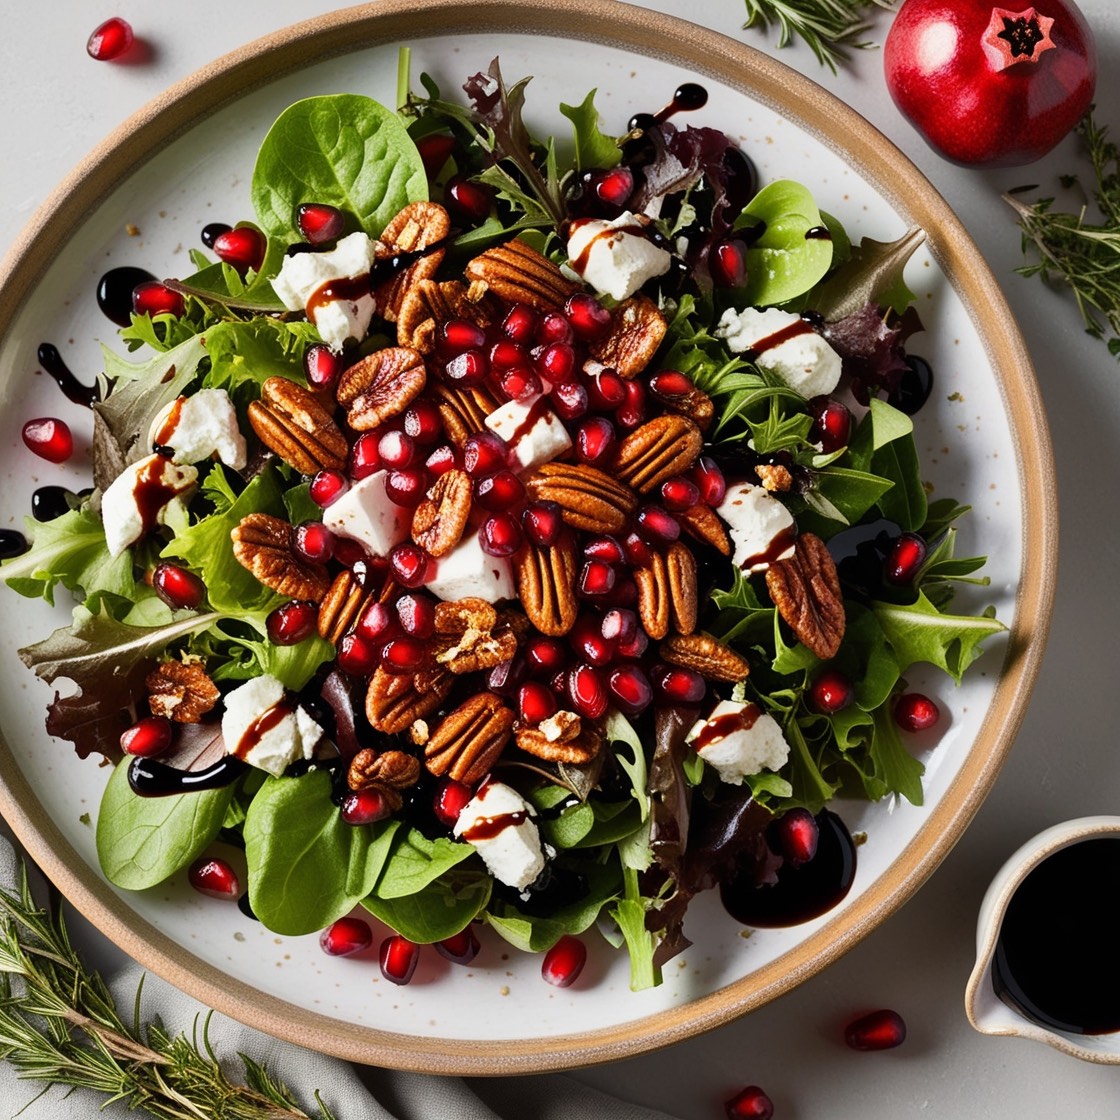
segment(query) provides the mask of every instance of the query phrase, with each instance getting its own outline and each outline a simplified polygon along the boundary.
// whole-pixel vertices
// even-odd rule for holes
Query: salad
[[[567,984],[579,968],[584,933],[628,950],[633,988],[658,984],[662,965],[687,945],[686,910],[696,892],[718,887],[730,915],[752,926],[793,924],[838,903],[853,880],[856,846],[830,805],[837,796],[922,801],[922,770],[906,736],[936,726],[938,706],[906,685],[911,666],[928,662],[959,681],[1000,621],[951,611],[957,583],[983,584],[983,557],[956,557],[954,523],[968,507],[926,496],[910,418],[928,397],[933,371],[906,347],[921,327],[902,273],[922,234],[856,244],[796,180],[759,183],[748,152],[699,121],[707,94],[688,81],[663,108],[604,129],[592,94],[562,109],[570,137],[534,137],[522,122],[528,79],[507,85],[496,59],[449,100],[425,74],[414,91],[403,51],[398,110],[353,93],[309,98],[286,109],[263,140],[251,180],[255,221],[206,227],[190,276],[160,280],[114,269],[98,290],[129,355],[107,348],[92,408],[93,488],[28,521],[28,548],[1,569],[13,591],[53,602],[60,588],[76,599],[72,624],[20,653],[40,678],[78,686],[48,706],[48,733],[115,764],[95,822],[101,870],[117,886],[138,891],[183,873],[283,935],[321,932],[329,953],[363,948],[359,906],[393,930],[380,955],[386,977],[407,982],[421,944],[468,961],[482,924],[521,950],[549,953],[545,978]],[[246,883],[207,852],[216,839],[244,849]],[[57,460],[58,430],[39,420],[24,441]]]

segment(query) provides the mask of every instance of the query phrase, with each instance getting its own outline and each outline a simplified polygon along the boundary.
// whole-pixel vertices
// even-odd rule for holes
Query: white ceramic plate
[[[159,275],[183,274],[202,225],[250,216],[248,186],[256,148],[277,113],[296,99],[321,92],[360,92],[393,103],[398,43],[412,44],[414,74],[428,70],[448,95],[497,54],[508,80],[530,73],[528,122],[536,132],[568,134],[557,103],[577,103],[593,86],[608,131],[621,131],[632,113],[659,109],[682,80],[699,80],[712,96],[697,120],[739,138],[763,178],[796,177],[858,238],[892,239],[917,223],[930,237],[907,271],[927,331],[910,344],[936,370],[934,397],[917,418],[919,448],[931,490],[975,505],[962,530],[960,554],[988,553],[991,587],[960,596],[968,609],[994,603],[1011,634],[995,642],[960,689],[938,676],[911,675],[911,682],[936,696],[947,718],[918,748],[927,765],[926,806],[844,804],[840,810],[851,831],[866,833],[854,888],[841,907],[806,926],[747,934],[708,896],[695,902],[686,928],[696,944],[667,968],[663,987],[638,994],[628,992],[626,955],[600,948],[574,988],[559,991],[541,982],[537,957],[521,955],[490,935],[472,967],[455,967],[428,951],[411,985],[401,989],[382,980],[374,958],[327,959],[313,937],[281,938],[177,881],[134,895],[108,887],[98,871],[91,824],[108,771],[45,737],[42,720],[51,692],[20,665],[14,651],[67,621],[65,612],[3,592],[0,699],[6,749],[0,749],[0,806],[28,847],[76,905],[138,960],[214,1007],[283,1037],[358,1060],[438,1072],[507,1072],[592,1063],[674,1041],[757,1006],[805,978],[850,946],[911,893],[946,853],[980,804],[1008,748],[1040,657],[1052,596],[1055,514],[1044,489],[1023,481],[1051,477],[1048,444],[1029,363],[997,288],[961,226],[918,171],[863,120],[813,84],[747,47],[655,13],[590,0],[541,5],[428,1],[349,10],[279,34],[214,64],[124,125],[51,198],[0,271],[0,468],[4,484],[0,524],[18,527],[37,485],[88,485],[85,454],[58,468],[33,457],[20,444],[20,426],[31,415],[62,415],[85,440],[90,418],[37,373],[36,344],[53,340],[78,376],[90,381],[99,367],[99,340],[119,345],[92,298],[97,280],[109,266],[135,263]]]

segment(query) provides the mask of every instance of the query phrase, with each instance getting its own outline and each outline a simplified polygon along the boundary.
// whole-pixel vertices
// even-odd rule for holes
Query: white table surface
[[[1120,597],[1114,586],[1120,527],[1105,496],[1120,474],[1120,364],[1082,331],[1072,302],[1012,272],[1021,259],[1013,218],[999,192],[1026,182],[1057,190],[1057,176],[1078,165],[1072,139],[1032,168],[988,173],[958,169],[933,154],[900,116],[885,91],[879,51],[862,52],[853,67],[835,78],[802,47],[774,53],[859,109],[916,162],[958,212],[1004,287],[1033,356],[1050,419],[1058,475],[1036,483],[1060,488],[1061,572],[1048,652],[1022,731],[994,790],[957,847],[912,900],[844,958],[790,994],[733,1024],[672,1049],[580,1073],[588,1083],[691,1120],[722,1117],[721,1101],[742,1084],[760,1083],[772,1097],[780,1120],[938,1118],[1114,1118],[1120,1114],[1120,1068],[1086,1065],[1031,1041],[989,1038],[971,1031],[963,1010],[963,989],[973,961],[975,917],[986,883],[1020,842],[1050,824],[1083,814],[1120,813],[1115,652],[1120,645]],[[9,243],[56,182],[113,127],[168,86],[214,57],[284,25],[332,9],[330,0],[238,0],[234,3],[154,4],[150,0],[5,2],[0,71],[0,137],[7,155],[0,163],[0,248]],[[1099,115],[1120,139],[1120,5],[1114,0],[1080,0],[1100,49]],[[859,1055],[843,1046],[842,1027],[853,1014],[879,1006],[895,1007],[909,1023],[906,1045],[892,1052]],[[134,65],[98,65],[85,57],[83,43],[95,24],[115,13],[127,19],[150,46],[150,58]],[[646,6],[693,20],[771,51],[774,39],[742,29],[742,0],[652,0]],[[891,17],[879,14],[874,37],[881,42]]]

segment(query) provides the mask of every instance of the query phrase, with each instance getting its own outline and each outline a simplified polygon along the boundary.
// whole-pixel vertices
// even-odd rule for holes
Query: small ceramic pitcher
[[[1090,839],[1113,837],[1120,838],[1120,816],[1093,816],[1076,819],[1053,826],[1029,840],[1010,857],[993,879],[981,904],[977,929],[977,960],[967,985],[965,999],[966,1012],[973,1027],[984,1034],[1015,1036],[1036,1039],[1076,1058],[1098,1063],[1120,1064],[1120,1031],[1104,1034],[1080,1034],[1047,1028],[1028,1019],[997,996],[993,982],[992,967],[1002,923],[1012,897],[1031,871],[1049,856],[1071,845]]]

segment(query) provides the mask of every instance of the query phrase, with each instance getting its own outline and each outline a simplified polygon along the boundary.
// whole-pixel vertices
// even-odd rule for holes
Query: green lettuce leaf
[[[399,934],[416,943],[428,944],[446,939],[461,931],[482,912],[490,898],[493,881],[484,871],[455,868],[433,880],[410,895],[385,899],[375,893],[362,901],[363,907]]]
[[[475,848],[470,844],[441,837],[429,839],[415,828],[409,828],[395,837],[385,865],[384,872],[376,886],[376,896],[380,899],[397,899],[416,894],[466,859],[475,854]]]
[[[580,171],[597,168],[611,168],[618,164],[621,158],[621,151],[615,138],[604,134],[600,128],[600,116],[594,104],[596,90],[591,90],[580,105],[559,104],[560,112],[572,122],[573,131],[575,168]]]

